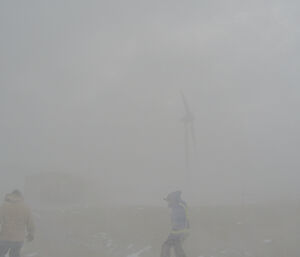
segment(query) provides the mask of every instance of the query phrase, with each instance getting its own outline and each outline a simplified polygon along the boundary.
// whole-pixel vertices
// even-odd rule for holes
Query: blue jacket
[[[187,205],[182,201],[180,202],[179,202],[170,207],[171,209],[171,217],[172,233],[176,232],[179,233],[186,232],[187,229],[189,229],[189,224],[187,214]]]

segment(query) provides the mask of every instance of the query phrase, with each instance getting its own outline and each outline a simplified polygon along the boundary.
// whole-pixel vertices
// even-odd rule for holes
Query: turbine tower
[[[191,153],[192,151],[194,156],[195,155],[197,151],[197,145],[195,132],[194,121],[194,116],[192,112],[191,111],[185,96],[183,92],[181,90],[180,92],[182,99],[184,105],[185,113],[181,120],[183,122],[184,126],[184,134],[185,154],[185,164],[186,170],[189,174],[190,173],[191,163]]]

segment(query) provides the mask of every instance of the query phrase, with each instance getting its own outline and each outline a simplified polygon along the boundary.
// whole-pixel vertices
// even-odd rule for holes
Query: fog
[[[56,1],[14,1],[2,0],[0,4],[0,172],[0,196],[16,188],[26,192],[26,178],[42,173],[70,173],[80,177],[88,187],[85,203],[160,206],[164,205],[163,198],[168,192],[180,189],[186,201],[193,206],[298,203],[300,199],[299,178],[299,135],[300,119],[298,113],[300,106],[299,71],[299,3],[295,1],[220,1],[136,1],[82,1],[76,0]],[[194,118],[197,151],[190,149],[190,169],[186,168],[184,122],[185,108],[180,92],[184,94]]]
[[[183,124],[179,121],[185,113],[179,90],[185,93],[195,117],[196,131],[199,148],[192,173],[195,191],[200,202],[240,201],[241,183],[246,183],[246,194],[250,201],[288,199],[298,199],[298,136],[299,120],[297,113],[299,105],[298,73],[299,35],[299,19],[295,11],[299,4],[295,1],[275,1],[269,2],[253,1],[247,3],[214,1],[165,2],[116,1],[112,3],[93,1],[50,1],[29,2],[1,1],[1,135],[1,171],[8,180],[9,187],[20,185],[24,175],[35,172],[64,171],[96,176],[99,180],[99,187],[110,184],[117,195],[144,199],[153,200],[173,188],[182,188],[181,182],[185,179],[184,160],[184,139]],[[122,194],[118,194],[118,188],[123,188]]]

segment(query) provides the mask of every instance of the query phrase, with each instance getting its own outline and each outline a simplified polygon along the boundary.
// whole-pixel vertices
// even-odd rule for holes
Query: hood
[[[163,199],[169,202],[179,202],[183,201],[181,199],[181,191],[174,191],[176,192],[172,192],[168,194],[166,198]]]
[[[15,202],[19,202],[23,201],[23,197],[21,196],[20,196],[10,193],[11,194],[6,194],[5,199],[6,202],[14,203]]]

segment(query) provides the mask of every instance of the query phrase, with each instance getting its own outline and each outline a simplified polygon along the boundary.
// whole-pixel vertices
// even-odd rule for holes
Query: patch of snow
[[[144,248],[135,253],[129,255],[126,257],[138,257],[143,253],[150,250],[151,248],[151,246],[148,246]]]
[[[271,239],[265,239],[264,242],[266,244],[272,243],[273,240]]]
[[[110,248],[112,245],[112,240],[107,240],[106,245],[107,248]]]
[[[33,253],[25,255],[25,257],[33,257],[38,255],[38,253]]]
[[[95,238],[102,237],[102,238],[106,237],[106,233],[100,232],[95,234],[91,237]]]
[[[32,213],[35,218],[40,219],[41,219],[41,217],[39,213],[35,212]]]

